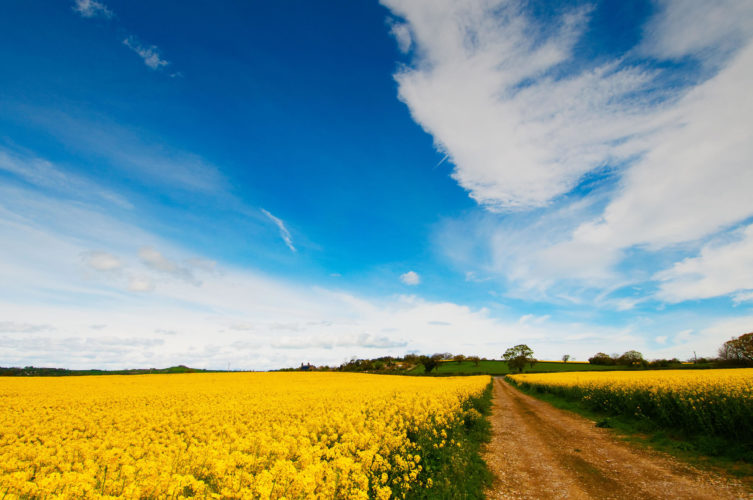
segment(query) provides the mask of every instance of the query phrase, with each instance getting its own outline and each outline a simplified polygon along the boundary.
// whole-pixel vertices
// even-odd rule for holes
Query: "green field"
[[[466,375],[477,374],[504,375],[510,373],[507,363],[503,361],[491,360],[480,361],[477,367],[473,362],[464,361],[458,364],[456,361],[443,361],[433,373],[440,375],[450,375],[455,374]],[[524,372],[548,372],[583,371],[626,370],[626,366],[617,366],[595,365],[587,363],[568,362],[568,363],[549,361],[536,362],[533,368],[526,366]],[[420,374],[424,373],[424,366],[418,365],[406,373],[411,374]]]

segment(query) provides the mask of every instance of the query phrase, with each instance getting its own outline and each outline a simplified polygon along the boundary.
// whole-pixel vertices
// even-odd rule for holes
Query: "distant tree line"
[[[210,370],[190,368],[182,365],[159,369],[155,368],[141,369],[113,370],[90,369],[88,370],[74,370],[61,368],[39,367],[30,366],[22,367],[0,367],[0,376],[47,376],[51,377],[62,376],[108,375],[128,375],[151,374],[183,373],[206,372]]]
[[[694,357],[688,361],[696,365],[706,365],[710,367],[740,367],[753,366],[753,331],[725,342],[719,349],[717,358]],[[588,359],[589,363],[597,365],[623,366],[641,368],[668,368],[679,367],[685,364],[677,358],[665,359],[646,360],[640,352],[632,350],[620,355],[616,354],[610,355],[600,352]]]

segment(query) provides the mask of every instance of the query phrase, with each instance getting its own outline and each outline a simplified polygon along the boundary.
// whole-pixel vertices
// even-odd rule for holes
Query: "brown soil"
[[[492,423],[493,439],[486,448],[484,458],[497,479],[486,495],[492,499],[753,499],[753,492],[735,479],[707,471],[703,471],[658,452],[633,446],[616,438],[608,430],[595,427],[594,422],[569,412],[564,411],[522,393],[499,378],[495,378]]]

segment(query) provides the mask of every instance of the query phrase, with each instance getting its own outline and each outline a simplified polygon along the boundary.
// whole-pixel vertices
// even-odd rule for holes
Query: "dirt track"
[[[500,378],[494,380],[494,395],[492,421],[493,437],[486,450],[485,459],[497,479],[487,494],[490,499],[701,499],[753,498],[753,492],[734,480],[699,470],[663,454],[638,448],[616,439],[605,429],[596,428],[593,422],[525,395],[510,386]]]

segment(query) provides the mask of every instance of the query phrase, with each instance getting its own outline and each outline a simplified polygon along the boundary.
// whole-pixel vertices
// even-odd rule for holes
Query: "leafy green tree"
[[[590,364],[599,365],[615,365],[615,359],[607,354],[602,352],[599,352],[592,357],[588,359]]]
[[[750,332],[725,342],[719,352],[720,356],[723,360],[746,364],[753,363],[753,332]]]
[[[475,356],[469,356],[466,358],[468,361],[473,362],[474,366],[478,367],[480,362],[481,361],[479,357],[474,355]]]
[[[419,363],[423,365],[425,373],[429,373],[439,366],[440,360],[444,359],[442,354],[433,354],[435,355],[429,356],[423,355],[419,357]]]
[[[647,364],[641,353],[635,350],[630,350],[621,355],[617,360],[617,364],[621,365],[632,366],[642,366]]]
[[[519,344],[506,350],[502,357],[503,360],[507,362],[509,368],[522,372],[525,367],[526,363],[528,363],[533,367],[537,360],[533,356],[533,350],[525,344]]]

